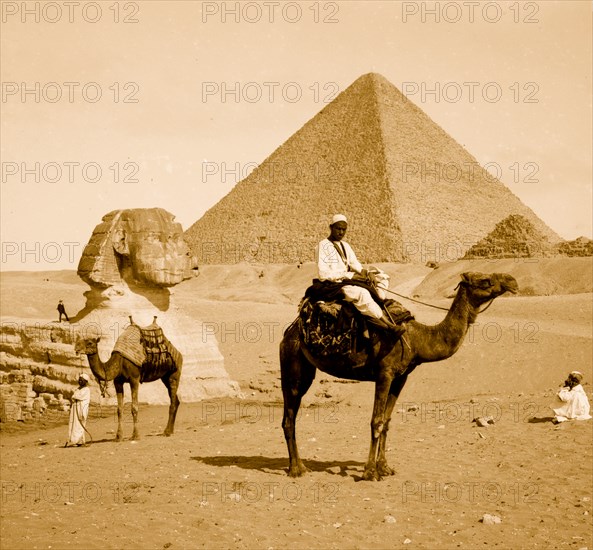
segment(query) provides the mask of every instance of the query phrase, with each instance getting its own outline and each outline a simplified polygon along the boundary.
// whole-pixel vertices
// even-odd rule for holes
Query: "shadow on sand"
[[[528,420],[528,423],[533,423],[531,424],[540,423],[552,423],[555,417],[551,416],[547,416],[545,417],[533,417]]]
[[[285,474],[288,470],[288,458],[275,458],[260,456],[224,456],[202,457],[195,456],[190,459],[212,466],[223,467],[235,466],[244,469],[261,471],[267,473],[280,473]],[[346,477],[352,476],[354,472],[361,473],[364,467],[364,463],[352,461],[346,461],[340,462],[334,461],[328,462],[312,460],[303,460],[306,467],[313,472],[326,472],[335,475]]]
[[[96,444],[103,443],[115,443],[115,438],[111,438],[109,439],[91,440],[87,441],[85,445],[80,445],[80,447],[91,447]],[[67,444],[62,447],[65,448],[74,448],[79,447],[78,445],[74,444]]]
[[[139,438],[135,440],[130,436],[124,438],[120,441],[116,440],[115,436],[98,440],[94,440],[87,442],[88,445],[96,443],[114,443],[114,444],[134,441],[138,442],[146,438],[146,439],[154,437],[161,438],[169,438],[164,433],[160,432],[158,433],[153,433],[141,434]]]

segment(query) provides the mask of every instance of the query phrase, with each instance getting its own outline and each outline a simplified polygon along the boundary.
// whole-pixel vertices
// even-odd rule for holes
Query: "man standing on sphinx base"
[[[62,319],[62,315],[64,316],[67,322],[69,322],[69,318],[65,310],[65,307],[62,300],[59,300],[58,307],[57,305],[57,310],[59,314],[59,321],[61,324]]]
[[[335,214],[332,219],[330,226],[330,236],[319,243],[317,251],[318,277],[321,282],[331,282],[336,283],[348,280],[359,281],[377,289],[378,296],[384,299],[384,291],[388,286],[388,276],[378,269],[366,270],[359,262],[351,246],[343,240],[348,226],[347,218],[341,214]],[[381,307],[374,299],[367,288],[353,284],[345,284],[342,288],[342,292],[346,301],[350,302],[373,324],[398,336],[405,332],[405,328],[394,324]]]

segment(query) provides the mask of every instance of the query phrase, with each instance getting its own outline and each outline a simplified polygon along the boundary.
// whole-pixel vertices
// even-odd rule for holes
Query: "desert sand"
[[[584,388],[591,398],[593,297],[590,284],[590,259],[557,263],[459,262],[434,271],[422,266],[386,264],[394,290],[446,308],[460,271],[515,272],[520,285],[529,279],[532,294],[498,298],[479,318],[456,355],[443,362],[418,366],[404,388],[392,420],[387,456],[397,474],[378,482],[359,481],[368,450],[373,384],[341,381],[320,373],[306,397],[296,427],[301,456],[311,472],[300,480],[287,477],[288,456],[281,427],[282,414],[278,354],[282,330],[295,316],[298,303],[313,273],[313,266],[204,266],[199,277],[181,284],[174,290],[189,314],[205,323],[206,337],[216,336],[230,377],[240,383],[244,397],[180,405],[174,437],[159,437],[166,423],[166,406],[140,407],[140,441],[131,441],[132,421],[127,412],[125,441],[115,444],[116,417],[113,408],[92,405],[88,427],[93,442],[85,448],[63,448],[67,433],[67,416],[2,425],[1,450],[2,505],[0,534],[3,548],[422,548],[426,549],[525,548],[592,549],[593,421],[552,424],[550,406],[567,373],[576,368],[585,374]],[[63,299],[71,315],[83,307],[85,286],[73,272],[2,273],[2,315],[52,320],[57,299]],[[419,321],[431,324],[443,319],[444,312],[402,299]],[[478,416],[492,416],[496,423],[480,429],[471,421]],[[491,526],[480,521],[488,513],[502,520]],[[549,280],[559,281],[551,291]]]

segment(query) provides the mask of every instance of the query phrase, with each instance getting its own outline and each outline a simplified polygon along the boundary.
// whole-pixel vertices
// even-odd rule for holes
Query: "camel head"
[[[76,341],[75,346],[75,351],[77,355],[83,354],[84,355],[94,355],[98,353],[97,345],[100,340],[100,337],[96,337],[84,338],[79,337]]]
[[[461,275],[461,280],[459,284],[466,287],[473,302],[478,306],[495,298],[507,292],[517,293],[518,289],[517,281],[510,274],[500,273],[485,274],[477,272],[466,272]]]

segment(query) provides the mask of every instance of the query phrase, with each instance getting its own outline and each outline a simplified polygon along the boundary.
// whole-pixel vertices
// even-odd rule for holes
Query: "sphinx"
[[[224,367],[224,361],[215,338],[204,339],[203,322],[189,317],[184,311],[183,305],[176,302],[171,288],[198,275],[198,266],[185,241],[181,224],[175,221],[174,215],[161,208],[115,210],[106,214],[95,228],[83,251],[78,267],[78,276],[90,286],[90,290],[85,292],[86,304],[72,321],[80,325],[81,336],[99,338],[98,352],[100,360],[107,361],[118,337],[128,328],[130,316],[141,326],[148,326],[155,316],[170,340],[183,356],[183,367],[178,394],[182,402],[195,401],[211,397],[235,396],[241,394],[238,384],[230,379]],[[165,386],[156,382],[140,386],[139,401],[155,404],[169,404],[169,398]]]

